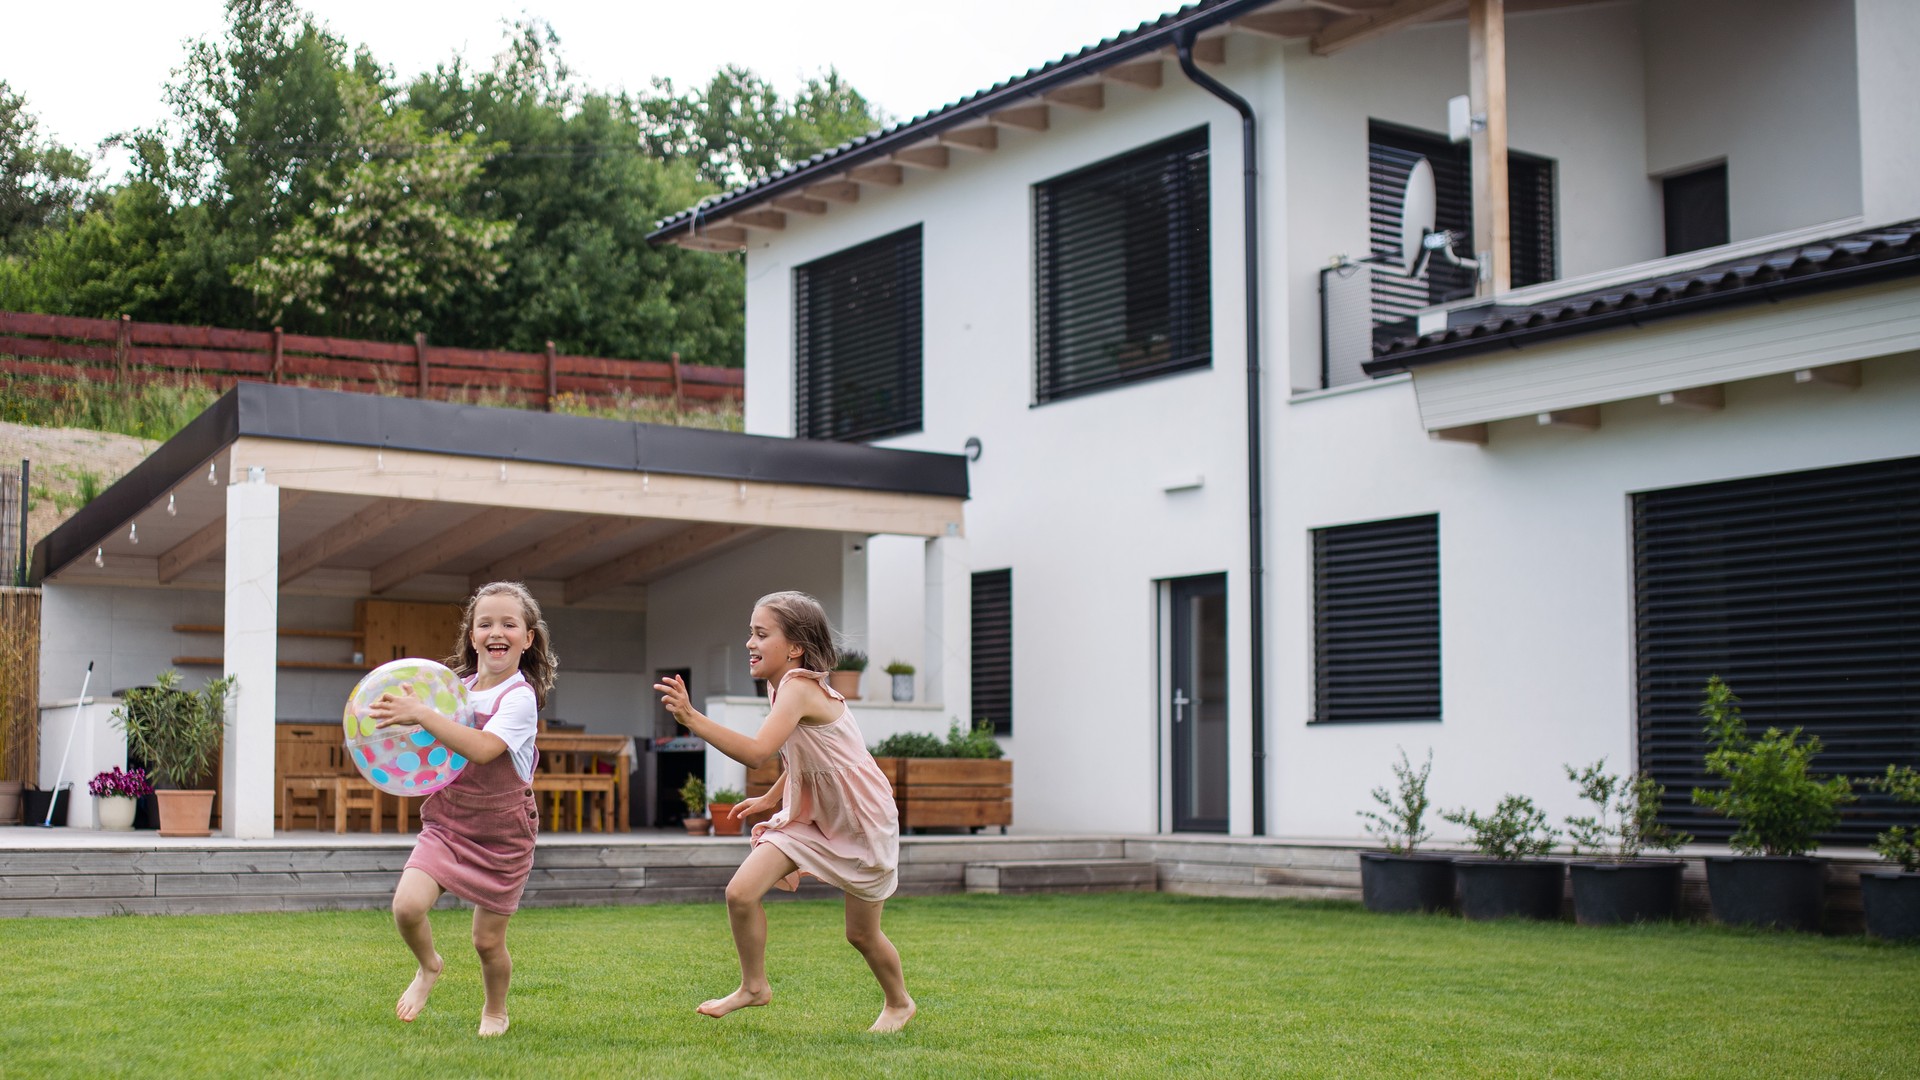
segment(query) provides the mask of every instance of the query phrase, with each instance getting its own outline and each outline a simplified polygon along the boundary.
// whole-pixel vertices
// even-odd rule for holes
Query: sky
[[[596,89],[646,91],[653,76],[667,76],[680,86],[700,83],[726,63],[748,67],[786,94],[830,66],[896,120],[915,116],[1179,8],[1179,0],[981,0],[928,4],[899,0],[729,0],[703,4],[677,0],[310,0],[304,6],[351,46],[364,45],[402,81],[458,54],[482,68],[504,47],[506,25],[526,15],[546,20],[559,35],[562,56],[582,84]],[[0,28],[0,78],[25,98],[43,133],[74,149],[91,152],[110,134],[157,123],[167,116],[162,87],[185,58],[184,41],[217,34],[225,22],[222,0],[101,0],[76,9],[47,0],[12,0]],[[116,176],[125,168],[116,152],[101,158],[101,168]]]

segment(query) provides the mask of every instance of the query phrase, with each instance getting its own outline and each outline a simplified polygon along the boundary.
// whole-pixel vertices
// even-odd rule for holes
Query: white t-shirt
[[[469,682],[469,695],[477,713],[493,713],[482,729],[505,742],[516,772],[523,782],[531,782],[534,770],[538,721],[538,702],[533,688],[522,672],[516,671],[509,678],[489,690],[475,690]]]

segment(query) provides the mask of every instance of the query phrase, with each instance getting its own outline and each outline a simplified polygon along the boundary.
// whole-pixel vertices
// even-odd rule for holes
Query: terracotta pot
[[[20,820],[22,793],[24,785],[22,781],[0,781],[0,825],[16,824]]]
[[[741,824],[735,813],[736,803],[709,803],[709,810],[712,822],[713,834],[717,836],[737,836],[741,834]]]
[[[164,790],[156,792],[159,804],[160,827],[158,832],[160,836],[209,836],[211,831],[210,826],[212,805],[215,794],[214,790]]]
[[[138,803],[135,798],[126,796],[103,796],[97,798],[97,806],[98,828],[104,831],[131,831]]]
[[[860,682],[863,671],[836,670],[828,674],[828,684],[848,700],[860,700]]]
[[[696,836],[704,836],[708,833],[710,824],[709,819],[690,816],[682,819],[689,835]]]

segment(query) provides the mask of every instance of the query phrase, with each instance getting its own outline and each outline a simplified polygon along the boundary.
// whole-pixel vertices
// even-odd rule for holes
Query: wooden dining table
[[[630,832],[629,785],[633,766],[630,737],[623,735],[589,734],[575,731],[559,731],[548,729],[537,734],[536,744],[540,753],[539,772],[559,774],[594,774],[601,760],[612,759],[615,787],[613,811],[616,831]]]

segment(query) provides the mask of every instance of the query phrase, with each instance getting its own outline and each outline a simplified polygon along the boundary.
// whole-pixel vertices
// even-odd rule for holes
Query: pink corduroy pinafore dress
[[[421,831],[406,867],[423,869],[440,887],[477,906],[505,916],[516,912],[532,866],[539,821],[538,808],[530,783],[519,778],[510,753],[503,753],[484,764],[470,763],[451,784],[428,797],[420,809]],[[531,685],[509,688],[496,703],[496,710],[508,693],[534,693]],[[494,713],[476,714],[476,726],[483,727]]]

